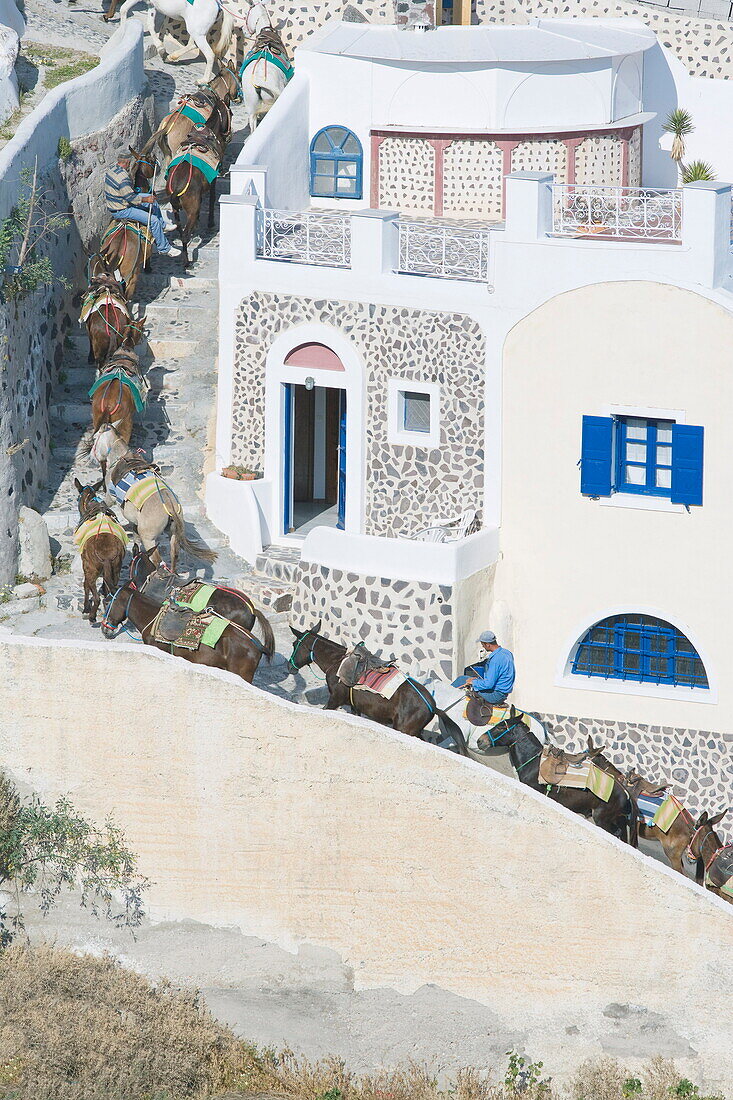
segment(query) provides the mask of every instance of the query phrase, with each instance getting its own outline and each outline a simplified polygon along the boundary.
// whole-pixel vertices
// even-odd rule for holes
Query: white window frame
[[[440,387],[439,383],[413,381],[402,378],[389,378],[388,383],[388,439],[390,444],[397,446],[409,445],[428,449],[438,447],[440,442]],[[427,394],[430,399],[430,428],[428,432],[416,431],[409,431],[404,428],[404,397],[406,393]]]
[[[665,497],[657,497],[631,493],[625,493],[613,490],[611,496],[599,498],[598,503],[604,507],[626,508],[628,509],[682,514],[687,511],[684,505],[673,503]],[[623,417],[635,417],[643,419],[671,420],[678,424],[685,424],[687,420],[685,410],[626,405],[607,405],[602,408],[600,415],[614,418]],[[612,456],[612,469],[616,470],[615,435],[614,430],[614,452]]]

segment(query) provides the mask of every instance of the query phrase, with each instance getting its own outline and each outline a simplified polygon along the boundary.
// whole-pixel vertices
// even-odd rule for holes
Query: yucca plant
[[[696,160],[687,165],[681,165],[682,184],[686,184],[699,181],[714,181],[716,177],[711,165],[707,162],[700,160]]]
[[[694,127],[691,114],[683,108],[676,108],[670,112],[663,126],[664,130],[674,136],[671,151],[671,157],[679,166],[684,158],[685,150],[685,137],[694,131]]]

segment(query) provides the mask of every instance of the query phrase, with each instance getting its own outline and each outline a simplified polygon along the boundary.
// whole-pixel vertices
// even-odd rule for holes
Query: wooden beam
[[[455,25],[467,26],[471,26],[472,4],[471,0],[453,0],[453,21]]]

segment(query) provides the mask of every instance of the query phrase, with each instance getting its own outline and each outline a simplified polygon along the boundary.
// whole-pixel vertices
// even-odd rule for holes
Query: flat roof
[[[655,33],[639,20],[623,19],[535,19],[524,25],[488,25],[465,27],[443,27],[419,31],[384,25],[330,21],[298,50],[379,61],[396,61],[438,65],[456,63],[476,64],[554,62],[585,60],[614,57],[641,52],[655,46]]]

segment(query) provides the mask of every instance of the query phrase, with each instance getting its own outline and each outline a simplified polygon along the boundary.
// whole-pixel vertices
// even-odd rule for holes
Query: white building
[[[447,28],[425,32],[332,23],[296,53],[296,76],[244,149],[222,203],[218,463],[247,465],[262,475],[250,483],[209,475],[208,513],[249,561],[269,546],[294,546],[301,555],[293,625],[324,619],[324,631],[347,643],[359,639],[423,672],[449,678],[476,654],[476,632],[489,622],[518,658],[517,703],[548,718],[561,739],[601,726],[619,754],[676,784],[696,805],[715,805],[730,792],[728,729],[733,728],[733,684],[723,672],[733,661],[723,574],[731,516],[725,491],[733,454],[728,424],[733,414],[730,185],[715,183],[660,190],[644,168],[647,124],[677,104],[674,81],[660,81],[657,56],[652,91],[656,112],[646,110],[645,54],[659,49],[651,31],[629,20],[554,21],[519,27]],[[475,508],[479,531],[442,545],[414,540],[422,529]]]

